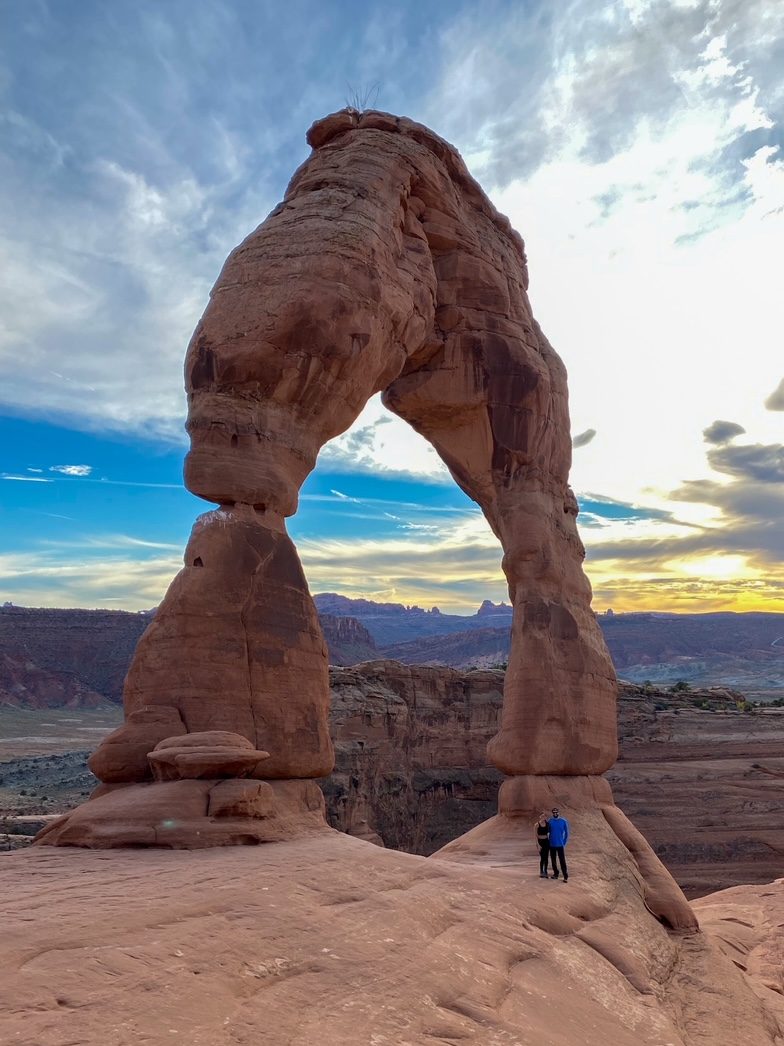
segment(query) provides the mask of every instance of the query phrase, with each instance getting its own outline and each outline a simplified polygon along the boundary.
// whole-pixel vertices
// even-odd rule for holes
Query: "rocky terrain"
[[[600,820],[581,813],[570,854],[572,877],[567,885],[539,880],[528,825],[499,817],[430,859],[388,850],[325,829],[289,842],[198,851],[35,849],[0,859],[3,931],[0,935],[0,1041],[25,1046],[130,1046],[185,1042],[197,1046],[435,1046],[448,1043],[474,1046],[773,1046],[782,1042],[784,1011],[780,925],[784,919],[784,880],[764,888],[744,887],[707,897],[696,904],[704,931],[687,936],[669,933],[643,905],[639,877],[628,854]]]
[[[624,684],[619,703],[620,760],[608,775],[618,803],[644,833],[690,897],[737,884],[770,882],[784,871],[784,829],[779,812],[784,806],[784,709],[746,709],[742,695],[722,690],[670,692]],[[376,662],[354,667],[331,669],[330,729],[336,752],[335,771],[322,782],[330,823],[342,830],[405,851],[428,855],[494,814],[501,774],[488,764],[485,747],[497,724],[502,701],[503,674],[497,670],[468,672]],[[6,711],[0,711],[0,815],[16,833],[6,846],[23,844],[45,815],[55,814],[82,801],[96,783],[85,766],[88,752],[119,720],[118,710],[86,711],[74,722],[74,713]],[[17,826],[18,816],[40,818]]]

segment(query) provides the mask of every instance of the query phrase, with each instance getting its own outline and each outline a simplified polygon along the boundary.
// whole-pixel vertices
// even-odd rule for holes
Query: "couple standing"
[[[564,850],[569,836],[569,825],[567,820],[560,816],[558,808],[552,808],[552,816],[549,820],[545,813],[541,813],[535,825],[536,835],[540,856],[540,878],[548,878],[548,855],[552,862],[552,879],[559,879],[559,874],[556,861],[560,861],[560,867],[564,882],[568,882],[568,873]]]

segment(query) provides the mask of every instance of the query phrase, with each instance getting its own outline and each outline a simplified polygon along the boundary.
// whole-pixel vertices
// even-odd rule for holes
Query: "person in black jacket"
[[[549,824],[546,814],[541,812],[535,826],[536,839],[539,848],[540,862],[540,878],[548,878],[549,835]]]

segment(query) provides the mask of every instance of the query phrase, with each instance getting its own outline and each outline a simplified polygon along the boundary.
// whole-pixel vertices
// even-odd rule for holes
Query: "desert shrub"
[[[688,692],[691,688],[688,682],[685,680],[679,679],[669,688],[669,692],[674,693]]]

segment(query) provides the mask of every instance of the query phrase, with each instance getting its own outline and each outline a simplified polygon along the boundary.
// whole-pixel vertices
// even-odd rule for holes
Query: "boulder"
[[[251,775],[270,756],[268,752],[256,750],[248,740],[240,735],[225,731],[208,731],[177,736],[163,739],[148,756],[154,778],[159,781],[184,780],[192,779],[241,778]]]

